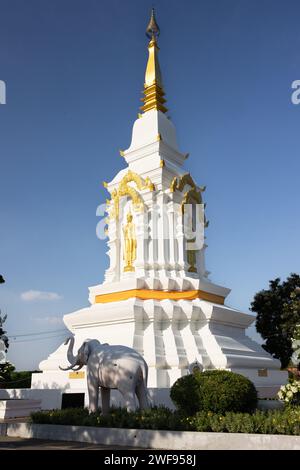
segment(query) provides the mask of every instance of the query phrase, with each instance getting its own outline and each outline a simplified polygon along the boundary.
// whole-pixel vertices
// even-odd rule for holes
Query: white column
[[[105,282],[111,282],[118,281],[120,276],[120,241],[118,235],[118,223],[115,218],[109,221],[108,231],[108,235],[109,239],[107,243],[109,249],[107,253],[110,259],[110,264],[109,268],[105,271]]]
[[[180,333],[182,340],[184,349],[185,349],[188,364],[190,364],[197,359],[203,365],[203,360],[202,356],[199,352],[191,329],[191,323],[192,315],[194,310],[193,306],[193,302],[191,301],[180,300],[178,303],[182,309],[182,319],[180,323],[184,326],[180,329]]]
[[[186,259],[185,252],[185,240],[184,231],[183,218],[180,207],[178,205],[178,210],[176,206],[175,217],[175,224],[176,222],[175,231],[175,235],[178,242],[178,257],[177,261],[178,267],[181,272],[182,275],[186,274],[185,273],[185,268],[186,264],[185,259]]]
[[[166,363],[173,368],[179,366],[179,359],[173,329],[173,324],[174,308],[176,308],[176,302],[169,300],[163,300],[161,303],[165,315],[162,319],[161,328],[162,328],[164,344],[165,354]]]
[[[146,246],[148,235],[147,212],[147,208],[145,208],[145,211],[135,213],[135,225],[137,245],[137,253],[136,260],[134,264],[137,276],[145,276],[146,250]]]
[[[148,231],[149,236],[148,241],[148,261],[149,269],[153,277],[155,276],[155,272],[157,268],[157,257],[158,247],[157,249],[158,243],[157,227],[158,211],[154,196],[150,202],[149,200],[148,207],[148,211],[149,217],[148,221],[149,229],[148,227],[149,233]]]
[[[174,206],[173,200],[168,203],[168,212],[169,230],[168,235],[169,241],[168,239],[169,251],[169,266],[172,271],[176,271],[176,250],[177,246],[175,244],[176,240],[175,235],[174,219],[175,215]]]
[[[156,339],[157,332],[156,329],[156,325],[154,324],[154,320],[155,300],[147,300],[143,302],[143,307],[145,314],[144,321],[143,340],[143,344],[144,358],[147,363],[149,368],[148,387],[157,387],[157,362]]]
[[[169,262],[168,243],[168,221],[167,208],[165,205],[165,195],[161,190],[157,197],[158,214],[157,223],[158,247],[158,263],[160,271],[166,271]]]

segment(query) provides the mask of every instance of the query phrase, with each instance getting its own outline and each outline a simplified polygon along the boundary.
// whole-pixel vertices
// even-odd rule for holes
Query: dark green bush
[[[170,392],[170,396],[172,400],[178,409],[183,412],[190,416],[196,413],[199,409],[199,385],[197,379],[198,375],[196,372],[196,375],[192,374],[187,375],[180,378],[175,382],[171,388]]]
[[[31,379],[32,373],[36,373],[41,371],[16,371],[14,370],[14,366],[12,366],[9,371],[9,373],[6,373],[5,377],[1,380],[1,369],[0,372],[0,388],[4,389],[23,388],[30,388],[31,386]]]
[[[223,415],[218,415],[211,412],[200,411],[190,419],[190,425],[192,429],[202,432],[219,432],[242,433],[275,434],[300,435],[300,407],[291,407],[284,410],[279,410],[257,411],[253,414],[228,412]]]
[[[5,388],[5,386],[4,385],[11,380],[11,378],[12,374],[15,369],[15,367],[10,362],[6,361],[5,363],[1,363],[0,366],[0,388]]]
[[[51,424],[74,425],[89,425],[87,424],[83,424],[87,418],[92,418],[92,415],[89,416],[88,410],[81,408],[65,408],[67,409],[48,411],[40,411],[32,413],[31,417],[33,422],[39,424]],[[91,424],[93,426],[97,424]]]
[[[133,412],[128,412],[124,409],[111,409],[109,416],[102,416],[100,412],[89,414],[87,409],[68,409],[43,412],[36,412],[31,415],[32,422],[38,424],[51,424],[106,427],[117,428],[148,429],[213,432],[275,434],[300,435],[300,407],[288,407],[282,410],[257,411],[253,414],[245,413],[226,412],[225,414],[217,414],[210,411],[201,411],[197,413],[192,417],[185,416],[176,411],[172,411],[164,407],[155,407],[148,410]]]
[[[175,382],[171,389],[170,395],[177,408],[188,415],[192,415],[201,410],[205,411],[209,411],[222,414],[228,411],[243,412],[253,412],[257,405],[257,392],[252,382],[247,378],[242,375],[223,370],[211,370],[203,372],[198,372],[182,377]]]
[[[112,408],[108,415],[104,416],[99,412],[89,414],[87,409],[74,408],[70,408],[62,410],[44,411],[32,413],[31,418],[32,422],[38,424],[60,424],[84,426],[94,426],[118,428],[152,429],[169,430],[183,430],[190,429],[190,425],[182,415],[178,412],[174,412],[164,406],[159,406],[147,410],[132,412],[128,412],[123,408]]]

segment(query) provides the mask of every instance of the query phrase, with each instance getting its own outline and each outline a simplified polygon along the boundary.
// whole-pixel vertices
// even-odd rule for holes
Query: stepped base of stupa
[[[132,347],[142,354],[149,366],[148,387],[158,389],[169,389],[178,378],[188,373],[190,365],[196,361],[205,369],[225,369],[245,375],[253,382],[262,397],[274,396],[279,388],[287,379],[286,372],[281,371],[279,361],[271,357],[261,346],[246,335],[245,331],[253,322],[255,317],[220,304],[197,298],[191,300],[153,299],[142,299],[133,297],[121,301],[101,303],[95,303],[90,306],[64,316],[64,322],[75,338],[74,351],[78,349],[86,338],[97,338],[101,343],[120,344]],[[59,366],[67,366],[67,347],[63,344],[39,365],[43,373],[33,375],[32,388],[54,388],[69,392],[77,390],[86,391],[86,379],[85,368],[78,372],[60,371]],[[89,289],[97,299],[97,292],[103,292],[102,286],[97,286]],[[187,292],[197,292],[196,290],[177,292],[177,295],[185,296]],[[212,284],[211,290],[223,289]],[[161,290],[162,295],[167,293]]]

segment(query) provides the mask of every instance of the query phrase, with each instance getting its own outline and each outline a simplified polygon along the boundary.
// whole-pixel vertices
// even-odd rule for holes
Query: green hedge
[[[207,370],[209,371],[199,372],[181,377],[172,386],[170,394],[171,398],[178,408],[187,414],[192,415],[199,411],[211,411],[217,413],[224,413],[228,411],[243,412],[250,412],[254,411],[257,405],[257,392],[252,382],[243,375],[224,370]]]
[[[0,388],[5,389],[11,389],[18,388],[16,389],[25,388],[30,388],[31,386],[31,379],[32,373],[36,373],[41,371],[21,371],[17,372],[13,370],[10,374],[9,379],[5,380],[0,380]]]
[[[249,433],[270,434],[300,435],[300,407],[288,407],[282,410],[257,411],[253,414],[228,412],[224,414],[220,414],[202,411],[191,417],[185,416],[176,411],[172,411],[164,407],[154,407],[153,409],[130,413],[123,409],[112,409],[108,416],[102,416],[100,412],[89,414],[87,409],[74,409],[56,410],[48,412],[36,412],[31,415],[31,419],[33,423],[42,424],[53,424],[87,426],[119,428],[146,429],[190,431],[211,432]]]
[[[210,412],[200,412],[191,418],[186,418],[189,420],[189,424],[194,430],[202,432],[219,432],[242,433],[273,434],[300,435],[300,407],[289,407],[283,410],[279,410],[257,411],[253,414],[243,413],[237,413],[229,412],[224,415],[214,414]]]
[[[59,424],[70,425],[93,426],[120,428],[150,429],[169,430],[186,430],[190,427],[185,417],[176,411],[174,412],[164,406],[159,406],[146,410],[134,412],[128,412],[123,408],[112,408],[108,416],[102,416],[99,412],[89,414],[87,409],[73,408],[43,412],[36,412],[31,414],[31,419],[33,423],[42,424]]]

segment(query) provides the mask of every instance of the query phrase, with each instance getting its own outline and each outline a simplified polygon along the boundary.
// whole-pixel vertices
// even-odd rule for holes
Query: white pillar
[[[175,272],[176,268],[176,259],[175,254],[176,256],[175,249],[176,251],[175,240],[174,218],[175,217],[174,210],[174,204],[171,200],[168,204],[168,227],[169,229],[168,234],[169,256],[169,267],[171,271]]]
[[[145,211],[135,213],[135,225],[137,245],[137,254],[136,259],[134,264],[136,273],[136,275],[140,277],[145,275],[146,251],[146,245],[148,237],[148,232],[147,215],[146,208]]]
[[[109,221],[108,235],[109,239],[107,243],[109,249],[107,253],[110,259],[110,264],[108,268],[105,273],[105,282],[111,282],[118,281],[120,276],[120,241],[118,235],[118,221],[114,218]]]
[[[185,272],[185,268],[186,264],[185,259],[186,259],[185,252],[185,244],[186,246],[184,233],[183,216],[180,209],[181,208],[176,208],[175,217],[176,224],[175,229],[175,235],[178,242],[178,257],[177,261],[178,267],[181,272],[181,275],[184,276]]]
[[[158,242],[157,227],[158,211],[156,203],[154,198],[148,203],[148,211],[149,217],[148,221],[149,229],[148,227],[149,233],[148,231],[149,236],[148,241],[148,263],[151,276],[155,277],[155,272],[157,269],[157,262]]]

